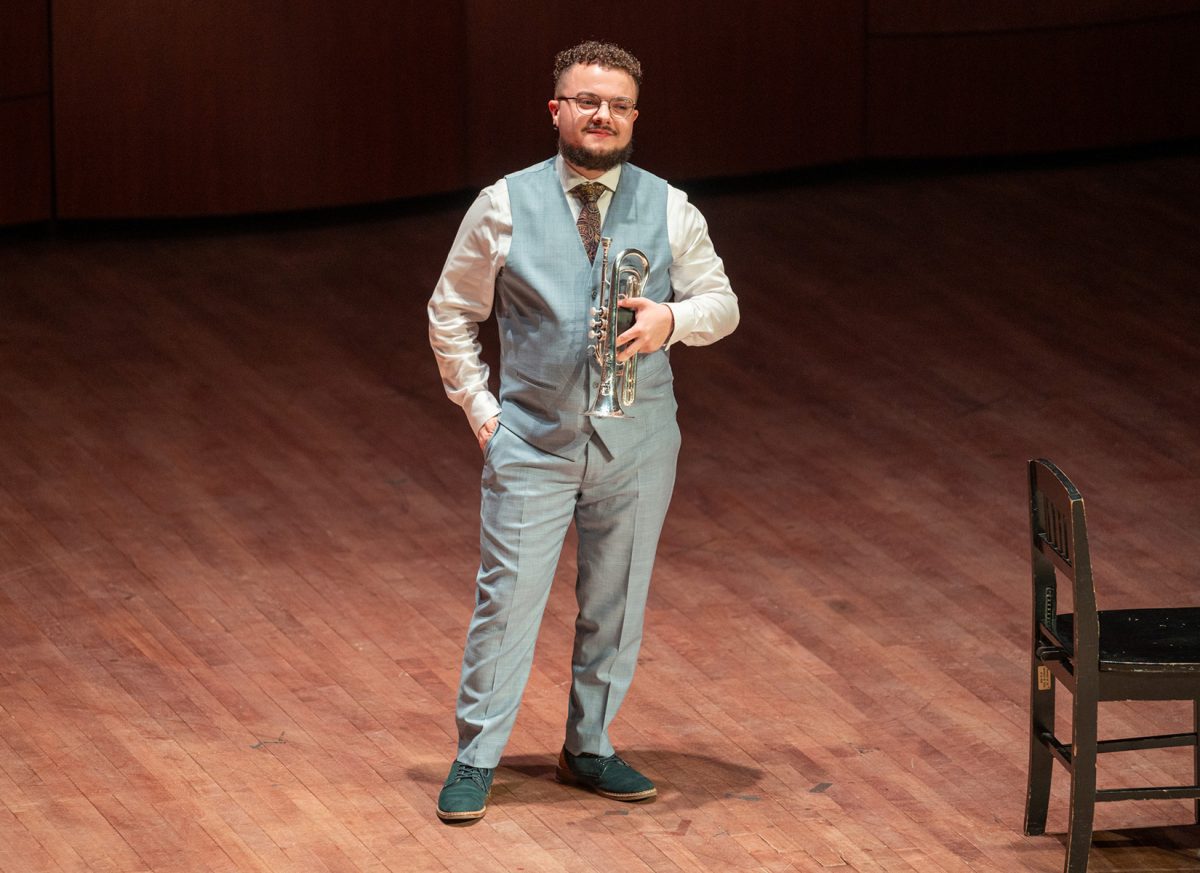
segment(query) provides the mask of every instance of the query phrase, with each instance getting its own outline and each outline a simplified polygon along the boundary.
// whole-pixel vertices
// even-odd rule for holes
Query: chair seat
[[[1098,612],[1100,630],[1099,645],[1100,670],[1105,671],[1155,672],[1200,672],[1200,608],[1180,608],[1113,610]],[[1062,614],[1057,617],[1057,632],[1068,654],[1073,654],[1073,614]]]

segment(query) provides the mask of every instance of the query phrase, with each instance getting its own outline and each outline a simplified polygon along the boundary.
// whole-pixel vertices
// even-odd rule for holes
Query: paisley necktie
[[[606,190],[603,184],[595,182],[589,182],[580,184],[571,189],[571,193],[579,199],[582,206],[577,222],[577,229],[590,261],[593,261],[599,245],[601,232],[600,215],[597,202],[602,193]]]

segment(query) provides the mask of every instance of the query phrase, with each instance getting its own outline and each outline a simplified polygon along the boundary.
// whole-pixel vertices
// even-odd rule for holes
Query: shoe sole
[[[486,813],[486,804],[482,809],[474,811],[456,812],[448,812],[444,811],[440,808],[437,809],[437,815],[442,821],[450,823],[474,821],[483,818]]]
[[[634,802],[657,797],[657,789],[653,787],[639,792],[621,793],[613,792],[591,785],[579,779],[569,770],[560,766],[556,768],[556,780],[561,783],[580,787],[591,791],[601,796],[611,799],[624,802]]]

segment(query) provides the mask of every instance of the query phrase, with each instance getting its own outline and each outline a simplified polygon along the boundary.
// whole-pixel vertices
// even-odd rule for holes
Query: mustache
[[[593,125],[589,125],[585,130],[585,132],[596,131],[602,131],[616,135],[617,131],[611,126],[603,124],[597,124]]]

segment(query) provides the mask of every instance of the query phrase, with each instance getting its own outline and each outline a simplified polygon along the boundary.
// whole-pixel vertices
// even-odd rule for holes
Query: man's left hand
[[[617,343],[620,348],[617,357],[618,362],[623,362],[637,354],[654,352],[661,348],[668,340],[674,327],[674,316],[670,307],[642,297],[635,297],[619,300],[619,307],[634,310],[636,323],[617,337]]]

